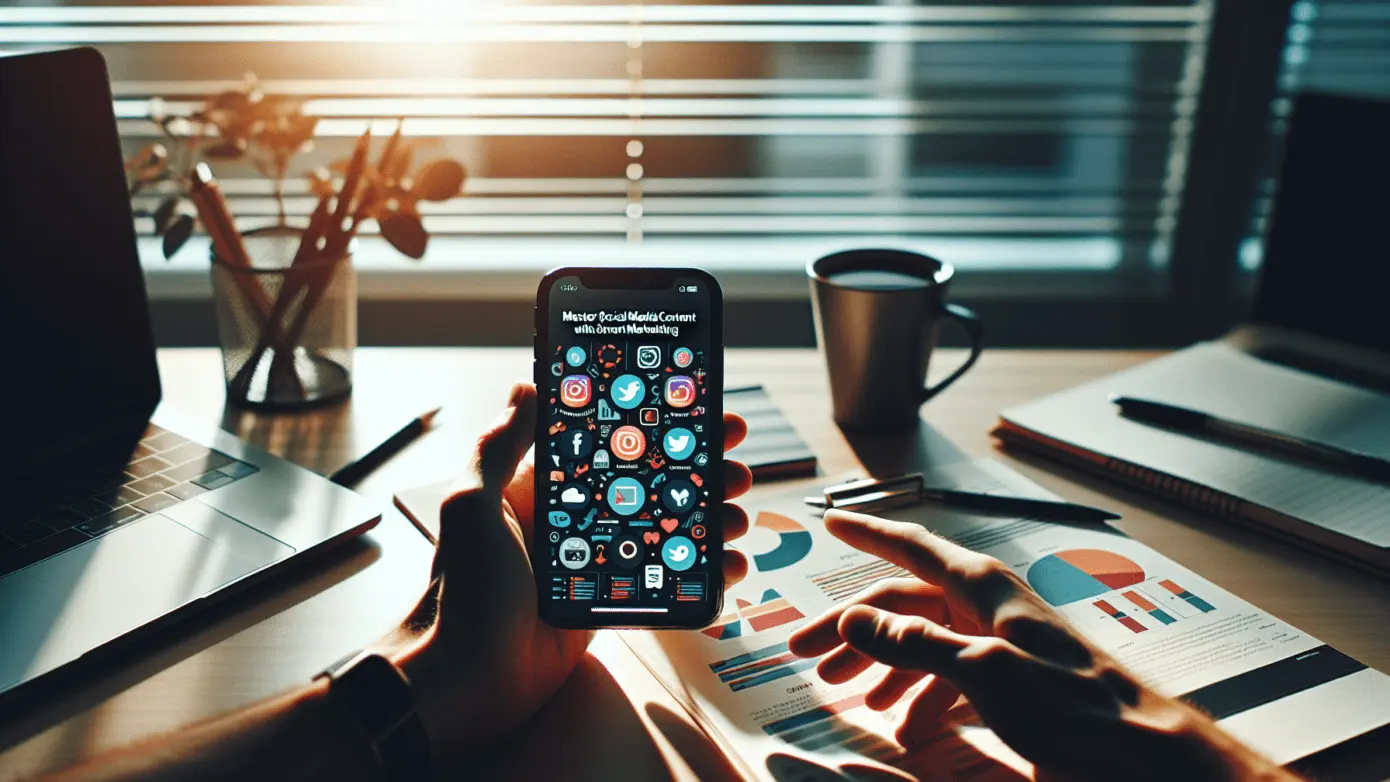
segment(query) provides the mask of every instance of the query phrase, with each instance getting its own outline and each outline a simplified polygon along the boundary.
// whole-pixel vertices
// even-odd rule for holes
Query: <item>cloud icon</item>
[[[565,489],[562,493],[560,498],[563,503],[570,504],[583,504],[586,500],[586,496],[583,491],[576,487],[572,486]]]

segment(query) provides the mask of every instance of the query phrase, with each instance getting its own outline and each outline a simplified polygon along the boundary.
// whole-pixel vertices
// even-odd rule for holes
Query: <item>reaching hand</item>
[[[1292,777],[1221,732],[1208,718],[1191,708],[1146,688],[1109,656],[1082,638],[1015,573],[997,559],[956,546],[917,525],[833,510],[824,517],[827,530],[850,545],[904,567],[917,578],[886,580],[800,628],[790,639],[790,650],[803,657],[826,655],[816,670],[827,683],[846,682],[878,662],[893,668],[866,694],[866,705],[879,711],[892,706],[922,679],[929,679],[909,705],[896,737],[906,748],[934,733],[942,716],[964,695],[988,726],[1017,752],[1035,764],[1041,776],[1059,774],[1078,779],[1243,779]]]
[[[592,632],[555,629],[538,618],[536,583],[528,554],[534,520],[534,464],[522,461],[533,441],[538,398],[534,386],[520,383],[514,388],[507,408],[492,429],[479,439],[474,460],[441,510],[440,540],[434,563],[435,581],[400,632],[383,643],[414,683],[422,717],[436,747],[479,745],[500,737],[522,723],[558,690],[584,655]],[[725,502],[719,510],[726,542],[746,534],[749,520],[741,507]],[[726,461],[725,500],[748,492],[752,479],[747,466]],[[730,549],[724,557],[724,580],[731,585],[746,576],[748,565],[743,555]],[[747,431],[745,422],[735,414],[724,415],[725,451],[741,442]]]

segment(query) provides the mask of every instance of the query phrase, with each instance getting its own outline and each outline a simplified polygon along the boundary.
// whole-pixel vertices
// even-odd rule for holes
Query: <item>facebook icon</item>
[[[588,456],[592,451],[594,443],[593,435],[585,429],[577,429],[560,433],[557,439],[557,452],[570,459],[582,459]]]

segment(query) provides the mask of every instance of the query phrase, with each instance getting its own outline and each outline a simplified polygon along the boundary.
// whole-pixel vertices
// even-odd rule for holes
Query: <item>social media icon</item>
[[[687,429],[676,427],[667,431],[663,438],[663,447],[667,455],[673,460],[682,461],[690,457],[695,448],[696,442],[695,436]]]
[[[642,509],[645,489],[639,481],[631,478],[618,478],[610,484],[607,497],[609,505],[615,513],[624,516],[631,516]]]
[[[640,406],[644,400],[645,394],[644,384],[639,376],[628,374],[619,376],[612,384],[612,394],[613,402],[620,408],[628,410],[634,409]]]
[[[594,441],[593,435],[587,430],[577,428],[571,431],[563,433],[557,439],[557,450],[569,459],[583,459],[593,451]]]
[[[577,483],[573,483],[565,486],[560,495],[560,502],[566,509],[573,510],[581,510],[588,504],[589,498],[587,487]]]
[[[551,510],[548,515],[550,524],[555,527],[561,528],[565,528],[569,526],[571,522],[571,518],[568,512],[564,511],[557,511]]]
[[[585,539],[578,537],[571,537],[564,540],[559,547],[559,556],[560,562],[564,567],[574,570],[581,569],[589,563],[590,557],[590,546]]]
[[[694,464],[701,467],[706,466],[708,462],[708,455],[704,453],[700,453],[695,456],[694,460]]]
[[[674,571],[684,571],[693,566],[696,560],[696,545],[687,538],[678,535],[668,538],[662,547],[662,558],[667,567]]]
[[[663,584],[663,570],[661,565],[647,565],[644,570],[644,587],[648,589],[660,589]]]
[[[561,382],[561,402],[570,408],[580,408],[588,405],[591,399],[591,379],[586,375],[570,375],[563,378]]]
[[[637,367],[641,369],[654,369],[661,365],[661,351],[659,346],[638,346],[636,357],[637,363]]]
[[[556,362],[551,365],[551,375],[558,377],[562,375],[564,370],[564,365],[560,362]]]
[[[664,395],[666,403],[674,408],[685,408],[691,406],[696,400],[696,387],[693,379],[686,376],[677,375],[671,377],[666,380]]]
[[[659,424],[660,420],[660,414],[658,409],[654,407],[642,408],[639,412],[639,420],[642,425],[647,426],[655,426]]]
[[[595,522],[599,509],[596,507],[591,509],[578,524],[576,528],[580,531],[584,531]]]
[[[633,426],[623,426],[614,430],[610,442],[612,452],[620,459],[628,461],[635,461],[642,455],[646,447],[646,439],[641,429]]]
[[[566,353],[566,362],[572,367],[578,367],[584,364],[587,358],[587,354],[583,348],[579,346],[572,346]]]
[[[606,399],[599,398],[597,406],[597,419],[600,421],[614,421],[621,420],[622,416],[610,407]]]
[[[642,542],[634,536],[624,534],[614,538],[611,549],[616,555],[615,560],[618,565],[629,569],[637,567],[640,563],[645,553],[645,548]]]
[[[696,502],[696,487],[690,482],[683,479],[673,479],[664,485],[661,492],[663,504],[673,513],[683,513],[692,509]]]
[[[681,368],[689,367],[694,362],[694,354],[691,349],[684,347],[678,347],[672,352],[672,357],[676,367]]]
[[[600,449],[594,453],[593,464],[593,469],[608,469],[610,466],[610,459],[608,451]]]
[[[553,531],[550,534],[549,539],[551,543],[557,543],[560,538],[560,533]]]

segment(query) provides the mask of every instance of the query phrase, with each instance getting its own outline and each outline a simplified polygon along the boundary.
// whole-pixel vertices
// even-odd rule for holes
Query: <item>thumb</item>
[[[470,533],[480,532],[477,521],[485,517],[500,516],[503,490],[512,479],[520,462],[532,444],[537,411],[536,389],[531,384],[517,384],[512,390],[508,408],[501,414],[493,427],[479,438],[474,455],[469,466],[455,484],[451,496],[445,501],[441,510],[441,544],[449,534],[450,528],[462,524],[471,528]]]
[[[846,644],[866,657],[894,668],[938,673],[950,679],[959,669],[959,653],[971,645],[972,639],[919,616],[902,615],[859,604],[845,611],[838,624],[838,632]]]

